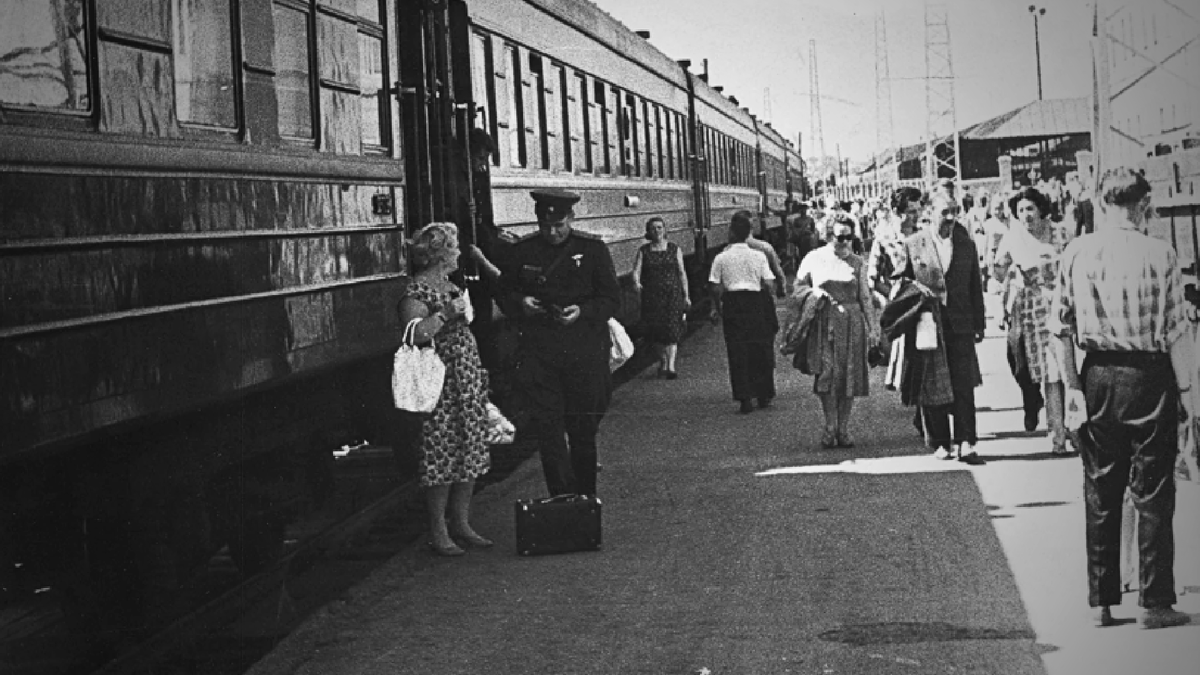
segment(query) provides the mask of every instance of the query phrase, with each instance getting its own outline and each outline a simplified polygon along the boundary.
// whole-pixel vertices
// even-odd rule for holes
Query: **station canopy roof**
[[[1018,108],[960,130],[959,134],[960,140],[998,140],[1039,139],[1091,132],[1091,103],[1088,97],[1035,101]],[[858,174],[866,174],[875,170],[876,164],[882,169],[891,165],[897,160],[901,163],[922,158],[926,150],[926,144],[923,142],[897,148],[890,148],[877,156]]]
[[[1024,138],[1042,138],[1087,133],[1091,132],[1091,105],[1088,97],[1044,100],[1037,101],[963,129],[959,134],[960,139],[973,140],[1004,140]]]

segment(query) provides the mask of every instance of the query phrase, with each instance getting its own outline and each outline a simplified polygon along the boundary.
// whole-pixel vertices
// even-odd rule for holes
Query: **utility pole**
[[[1040,50],[1039,16],[1044,16],[1046,12],[1045,7],[1040,8],[1031,4],[1028,8],[1029,12],[1033,15],[1035,32],[1035,54],[1038,89],[1038,101],[1043,100],[1042,73],[1041,69]]]
[[[814,150],[818,152],[818,166],[823,166],[825,159],[825,150],[821,118],[819,82],[815,39],[810,39],[809,45],[810,81],[810,118],[811,132],[810,137],[814,144]]]
[[[894,127],[892,105],[890,73],[886,29],[885,10],[881,7],[875,14],[875,48],[876,66],[875,70],[876,110],[876,149],[874,182],[878,190],[879,184],[879,170],[884,155],[894,144]]]
[[[945,5],[926,2],[925,7],[927,126],[925,185],[931,191],[942,173],[957,183],[960,178],[959,144],[955,103],[954,73],[947,10]]]

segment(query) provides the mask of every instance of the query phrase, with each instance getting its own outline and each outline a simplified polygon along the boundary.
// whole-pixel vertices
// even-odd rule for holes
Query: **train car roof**
[[[468,3],[472,20],[483,27],[499,30],[505,34],[568,64],[593,73],[603,79],[611,79],[620,67],[619,62],[640,67],[653,73],[681,89],[687,86],[683,70],[679,64],[597,6],[584,0],[487,0]],[[586,50],[564,38],[563,27],[605,48],[601,50]],[[558,23],[544,21],[547,16]]]

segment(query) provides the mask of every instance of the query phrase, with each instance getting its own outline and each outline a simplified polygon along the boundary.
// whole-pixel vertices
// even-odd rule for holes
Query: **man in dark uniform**
[[[520,330],[517,378],[538,442],[546,483],[550,494],[596,494],[596,437],[600,422],[607,409],[611,392],[609,361],[610,341],[607,323],[619,306],[619,288],[611,256],[599,238],[572,231],[573,206],[581,197],[565,190],[548,189],[532,191],[539,230],[514,244],[504,272],[506,312],[517,320]]]

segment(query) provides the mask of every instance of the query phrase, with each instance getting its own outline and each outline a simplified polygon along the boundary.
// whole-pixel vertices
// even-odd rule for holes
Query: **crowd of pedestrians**
[[[1086,195],[1048,182],[1006,193],[959,195],[953,182],[941,180],[929,194],[900,186],[884,201],[789,204],[783,236],[774,246],[755,236],[756,217],[744,209],[731,215],[728,244],[712,261],[708,276],[712,317],[723,329],[732,397],[741,415],[772,406],[778,349],[811,381],[823,412],[822,448],[854,448],[851,419],[855,398],[870,396],[870,367],[886,367],[885,389],[897,391],[934,458],[982,466],[974,394],[983,381],[975,346],[985,337],[985,293],[997,294],[1012,375],[1022,391],[1025,430],[1034,432],[1044,409],[1052,455],[1081,454],[1085,481],[1089,598],[1100,626],[1110,626],[1122,592],[1122,547],[1131,548],[1130,509],[1136,510],[1140,598],[1146,628],[1180,625],[1189,616],[1175,611],[1173,513],[1180,421],[1194,419],[1197,372],[1188,331],[1196,311],[1184,300],[1178,260],[1172,247],[1144,233],[1151,189],[1140,173],[1116,168],[1102,177],[1095,209],[1080,206]],[[597,494],[597,433],[611,394],[608,321],[619,305],[619,286],[609,251],[599,240],[572,230],[573,206],[580,196],[560,190],[533,192],[539,231],[515,243],[495,265],[475,246],[466,253],[500,289],[500,307],[520,329],[516,378],[550,494]],[[455,227],[439,222],[419,230],[411,244],[417,271],[400,305],[401,319],[415,322],[414,342],[433,342],[447,367],[444,396],[421,428],[421,483],[427,487],[432,549],[440,555],[462,555],[465,546],[487,547],[492,542],[472,530],[468,521],[471,484],[489,468],[485,446],[487,379],[468,325],[469,305],[451,279],[459,257]],[[641,333],[659,346],[659,378],[678,378],[678,348],[692,300],[682,251],[666,239],[662,219],[650,219],[630,277],[641,304]],[[784,298],[784,321],[777,319],[778,298]]]

